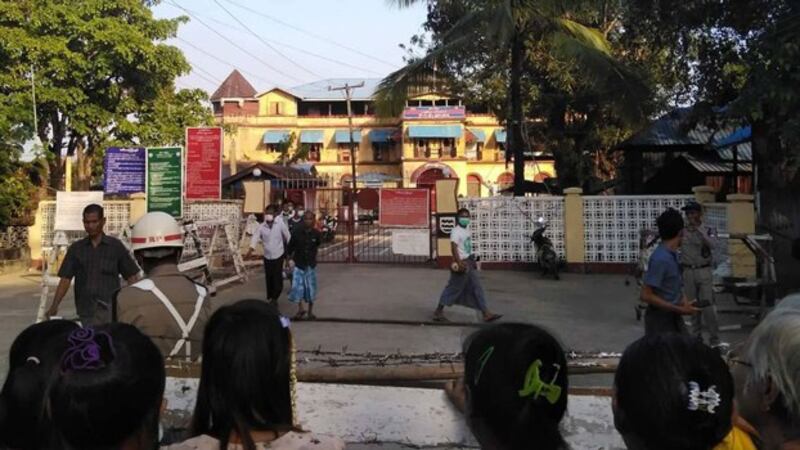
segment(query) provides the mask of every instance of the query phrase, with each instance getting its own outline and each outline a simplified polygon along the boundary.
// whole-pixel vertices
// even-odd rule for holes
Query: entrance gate
[[[336,224],[335,232],[324,241],[318,252],[318,263],[376,263],[399,264],[425,264],[433,262],[433,250],[435,243],[432,237],[432,228],[430,203],[426,207],[429,220],[425,228],[408,228],[383,226],[380,219],[379,189],[359,188],[354,194],[350,188],[318,188],[296,191],[274,192],[273,201],[282,198],[287,198],[316,214],[320,229],[324,224],[325,215],[335,218]],[[419,251],[408,251],[409,239],[420,236],[423,230],[429,244],[426,254],[421,255]],[[353,213],[351,216],[351,201]]]

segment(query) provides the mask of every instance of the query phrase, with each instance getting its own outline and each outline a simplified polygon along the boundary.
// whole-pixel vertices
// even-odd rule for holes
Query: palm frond
[[[628,67],[617,61],[605,52],[570,33],[556,32],[551,35],[550,44],[552,55],[558,60],[573,66],[572,70],[581,71],[581,79],[592,86],[593,90],[605,97],[623,120],[631,124],[640,124],[645,118],[644,106],[650,97],[650,89],[644,79]]]
[[[602,33],[598,30],[594,28],[588,27],[577,22],[563,17],[553,19],[553,21],[557,28],[564,33],[571,35],[575,39],[581,42],[585,47],[590,48],[610,56],[612,53],[611,45]]]

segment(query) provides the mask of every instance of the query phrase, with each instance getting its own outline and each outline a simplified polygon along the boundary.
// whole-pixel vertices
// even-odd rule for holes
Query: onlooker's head
[[[271,430],[279,433],[293,428],[292,393],[290,378],[291,368],[291,337],[288,325],[275,308],[259,300],[244,300],[232,305],[223,307],[214,313],[205,328],[201,377],[193,421],[193,435],[209,435],[221,441],[221,448],[226,448],[231,436],[237,436],[246,450],[254,449],[251,432]]]
[[[620,360],[615,379],[614,415],[616,427],[631,450],[704,450],[711,449],[724,439],[732,427],[733,401],[733,382],[726,363],[717,351],[688,335],[664,334],[643,337],[629,346]]]
[[[265,211],[264,219],[266,223],[271,223],[274,221],[276,213],[277,213],[277,208],[275,205],[271,204],[266,206]]]
[[[469,225],[470,221],[470,212],[468,209],[464,208],[460,208],[457,213],[457,217],[458,225],[463,227],[467,227]]]
[[[691,224],[697,224],[701,221],[702,217],[703,208],[698,202],[694,201],[690,201],[687,205],[682,208],[686,215],[687,220]]]
[[[660,215],[657,220],[657,225],[660,237],[662,241],[669,241],[679,237],[684,227],[684,222],[680,213],[674,209],[670,208]]]
[[[565,448],[559,425],[566,411],[568,390],[568,378],[565,354],[559,342],[548,332],[536,326],[523,324],[501,324],[478,330],[466,342],[464,347],[465,363],[464,382],[466,390],[466,404],[468,424],[483,448],[494,448],[507,450],[536,448],[545,450]]]
[[[82,216],[84,228],[89,237],[94,237],[102,233],[106,222],[104,215],[104,211],[103,207],[97,204],[90,204],[84,208]]]
[[[49,391],[49,405],[57,448],[72,449],[158,449],[158,426],[165,384],[164,360],[155,344],[135,327],[127,324],[115,323],[99,327],[73,330],[66,339],[69,346],[62,357],[58,374]]]
[[[22,450],[44,448],[46,444],[43,437],[47,428],[44,415],[44,393],[48,384],[60,362],[63,353],[67,347],[66,335],[79,327],[75,322],[60,320],[52,320],[30,326],[21,332],[11,345],[9,356],[9,370],[0,397],[0,448],[13,448]]]
[[[778,448],[786,441],[800,440],[800,311],[788,308],[774,310],[756,327],[741,349],[731,356],[730,363],[736,388],[736,403],[738,413],[756,428],[766,448]]]
[[[305,211],[303,215],[303,221],[305,226],[309,228],[313,228],[316,221],[316,219],[315,214],[311,211]]]
[[[293,212],[294,208],[294,203],[290,200],[285,200],[283,203],[282,208],[284,213],[288,215],[289,215]]]

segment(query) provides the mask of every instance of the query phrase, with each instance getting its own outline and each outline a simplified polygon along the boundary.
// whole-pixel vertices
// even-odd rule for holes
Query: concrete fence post
[[[142,216],[146,214],[147,210],[147,198],[145,193],[135,193],[130,195],[131,204],[130,207],[130,225],[135,224]]]
[[[728,204],[727,210],[728,222],[728,231],[732,234],[751,234],[755,232],[755,212],[753,203],[754,195],[742,194],[732,194],[727,196]],[[756,276],[756,260],[755,256],[745,245],[741,240],[735,239],[730,239],[729,244],[729,252],[731,260],[732,272],[732,276],[737,277],[751,278]]]
[[[583,203],[582,189],[577,187],[564,189],[565,198],[564,211],[564,235],[567,264],[571,265],[576,264],[585,264],[584,204]]]
[[[32,267],[37,269],[41,267],[42,263],[42,225],[43,227],[42,201],[39,201],[37,207],[34,222],[28,229],[28,244],[30,252],[31,263]]]
[[[715,197],[714,188],[707,186],[703,185],[701,186],[697,186],[692,188],[696,201],[701,204],[712,203],[715,201]]]

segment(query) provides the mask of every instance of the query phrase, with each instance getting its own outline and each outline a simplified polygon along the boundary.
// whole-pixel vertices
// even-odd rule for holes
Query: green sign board
[[[160,211],[165,212],[175,217],[182,217],[182,147],[170,147],[168,148],[147,148],[147,212]]]

